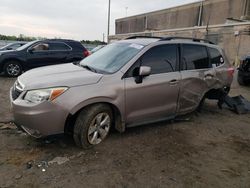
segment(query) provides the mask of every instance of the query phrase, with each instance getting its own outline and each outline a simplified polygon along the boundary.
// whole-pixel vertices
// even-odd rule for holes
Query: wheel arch
[[[22,60],[18,58],[14,57],[9,57],[11,58],[7,58],[3,60],[2,66],[3,68],[5,64],[11,61],[15,61],[21,64],[22,68],[24,68],[24,66],[25,62]]]
[[[101,104],[108,105],[111,109],[113,114],[114,120],[113,124],[112,126],[119,132],[124,132],[125,130],[125,124],[122,119],[123,119],[121,110],[114,104],[110,102],[106,101],[98,101],[100,102],[96,102],[90,103],[90,102],[83,106],[76,108],[72,109],[72,110],[67,117],[66,120],[64,127],[64,132],[67,133],[72,133],[72,132],[74,128],[74,124],[78,115],[83,109],[88,108],[94,105]]]

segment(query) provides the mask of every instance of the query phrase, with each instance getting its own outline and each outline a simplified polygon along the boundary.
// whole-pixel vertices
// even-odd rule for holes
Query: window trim
[[[62,43],[69,47],[69,50],[39,50],[33,52],[35,53],[40,52],[38,53],[45,52],[68,52],[73,50],[71,46],[70,46],[64,42],[51,41],[45,42],[47,41],[40,41],[36,43],[27,48],[26,52],[27,50],[27,52],[35,46],[39,44],[46,43],[48,44],[53,43]]]
[[[141,60],[146,53],[150,50],[156,47],[164,45],[175,45],[176,47],[176,70],[172,72],[180,72],[180,44],[178,43],[164,43],[166,44],[161,44],[153,46],[146,51],[137,59],[135,61],[128,69],[124,74],[121,79],[127,78],[131,78],[131,76],[128,76],[129,72],[130,72],[132,67],[139,61],[141,61]],[[157,73],[160,74],[164,74],[173,73],[171,72],[165,72],[161,73]],[[140,65],[141,67],[141,62]]]

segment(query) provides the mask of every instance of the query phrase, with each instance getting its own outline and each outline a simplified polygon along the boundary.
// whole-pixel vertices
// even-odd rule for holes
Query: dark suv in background
[[[246,56],[241,59],[238,73],[238,83],[241,85],[249,85],[250,83],[250,55],[248,55]]]
[[[28,43],[15,50],[4,51],[0,52],[0,72],[4,72],[8,76],[14,77],[20,75],[24,71],[34,68],[43,66],[59,64],[72,62],[79,61],[89,55],[89,53],[86,49],[80,42],[71,40],[57,39],[52,39],[48,40],[33,41]]]
[[[15,43],[11,43],[4,46],[0,48],[0,51],[13,50],[15,50],[20,47],[26,44],[28,42],[13,42]]]

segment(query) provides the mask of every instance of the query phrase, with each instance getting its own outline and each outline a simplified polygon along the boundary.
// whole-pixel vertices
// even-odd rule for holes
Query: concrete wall
[[[201,2],[194,3],[186,5],[158,11],[148,13],[120,19],[116,19],[116,34],[133,33],[137,32],[152,31],[171,29],[180,28],[192,27],[200,25],[200,26],[222,24],[226,23],[227,18],[242,19],[249,19],[250,13],[250,0],[206,0],[201,3]],[[199,14],[201,19],[199,25]]]
[[[207,27],[205,26],[188,28],[178,29],[174,29],[158,31],[128,34],[123,34],[111,36],[109,38],[111,42],[116,40],[120,40],[126,38],[130,36],[138,35],[149,36],[176,36],[189,37],[202,38],[206,38],[210,40],[215,43],[216,43],[224,49],[226,54],[230,61],[232,63],[241,56],[246,54],[250,54],[250,21],[245,23],[241,23],[222,25],[216,25]]]

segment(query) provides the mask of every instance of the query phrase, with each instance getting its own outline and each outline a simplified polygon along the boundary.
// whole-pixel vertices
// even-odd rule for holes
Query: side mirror
[[[149,76],[151,73],[151,67],[145,66],[141,66],[139,70],[139,76],[144,76],[142,77]]]
[[[33,48],[29,48],[27,51],[30,53],[33,53],[34,49]]]
[[[137,76],[135,76],[135,82],[138,84],[142,83],[144,77],[149,76],[151,73],[151,67],[145,66],[141,66],[141,67],[137,69],[137,71],[135,71],[136,73],[138,70],[139,74],[138,72]]]

